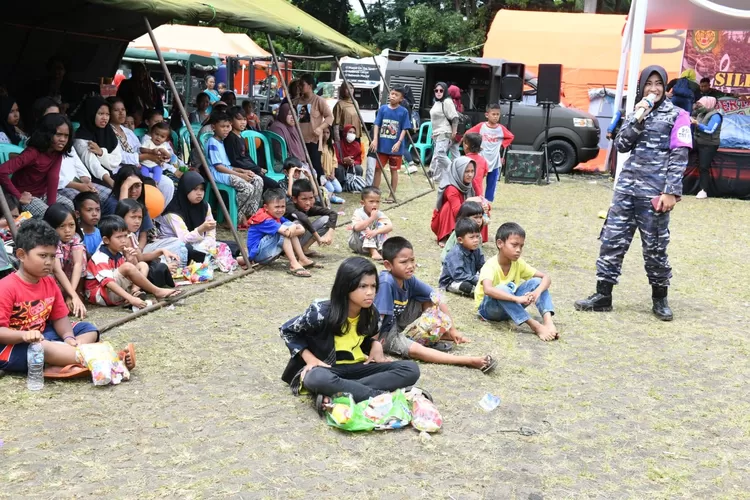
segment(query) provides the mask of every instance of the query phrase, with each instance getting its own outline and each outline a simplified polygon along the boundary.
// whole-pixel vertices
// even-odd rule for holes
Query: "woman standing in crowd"
[[[695,198],[702,199],[708,198],[708,193],[711,189],[711,167],[713,159],[720,145],[720,136],[723,119],[720,111],[716,109],[717,100],[713,97],[706,96],[698,100],[692,113],[691,122],[694,126],[694,143],[698,151],[700,183],[700,190]]]
[[[452,99],[448,98],[448,85],[443,82],[438,82],[434,89],[435,101],[430,111],[430,116],[432,123],[432,133],[434,148],[430,169],[433,180],[440,181],[442,176],[449,169],[451,161],[448,157],[449,153],[454,161],[459,155],[459,150],[456,138],[458,122],[458,112]]]
[[[352,127],[355,135],[355,142],[359,145],[362,134],[362,126],[353,97],[353,88],[345,83],[342,83],[339,89],[339,98],[333,109],[333,135],[335,143],[338,147],[345,138],[344,127],[348,125]]]
[[[132,74],[131,78],[122,82],[119,87],[117,94],[123,101],[129,113],[134,113],[138,109],[145,111],[153,108],[163,114],[164,108],[160,91],[157,85],[151,80],[146,66],[142,63],[134,63],[132,67]]]
[[[215,77],[211,75],[207,75],[205,78],[205,82],[206,88],[203,92],[209,97],[209,108],[206,110],[209,114],[213,111],[212,106],[215,102],[221,101],[221,95],[215,87],[216,85],[216,81]]]

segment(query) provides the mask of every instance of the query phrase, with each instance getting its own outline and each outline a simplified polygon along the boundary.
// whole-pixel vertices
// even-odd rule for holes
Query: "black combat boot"
[[[673,321],[673,312],[669,306],[667,297],[668,293],[668,287],[652,285],[652,296],[653,306],[652,310],[657,318],[663,321]]]
[[[597,283],[596,292],[587,298],[575,302],[575,309],[579,311],[584,311],[607,312],[612,311],[612,295],[613,283],[600,280]]]

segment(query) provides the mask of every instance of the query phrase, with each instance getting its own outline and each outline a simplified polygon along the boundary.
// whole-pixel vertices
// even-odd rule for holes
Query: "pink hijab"
[[[455,107],[458,112],[462,113],[464,112],[464,108],[461,101],[461,92],[459,88],[455,85],[451,85],[448,89],[448,93],[452,99],[454,103]]]
[[[705,96],[700,99],[697,102],[703,106],[705,108],[711,110],[711,109],[715,109],[717,104],[717,99],[713,97],[709,96]]]

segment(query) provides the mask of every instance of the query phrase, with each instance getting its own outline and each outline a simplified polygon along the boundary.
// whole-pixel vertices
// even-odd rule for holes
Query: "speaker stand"
[[[550,163],[548,151],[548,139],[550,123],[550,111],[554,103],[547,101],[540,103],[545,111],[545,137],[543,145],[544,159],[544,174],[548,185],[550,182]],[[560,178],[555,165],[553,163],[551,166],[556,176],[557,181],[560,182]]]
[[[506,174],[505,169],[505,155],[510,148],[511,150],[512,144],[509,144],[507,148],[503,148],[505,149],[501,152],[501,164],[499,168],[501,169],[500,174],[505,175]],[[514,101],[510,99],[509,103],[508,120],[507,129],[512,133],[512,129],[513,107]],[[499,183],[499,177],[498,180]]]

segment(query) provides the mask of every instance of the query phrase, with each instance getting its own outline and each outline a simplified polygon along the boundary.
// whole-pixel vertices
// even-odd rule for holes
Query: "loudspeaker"
[[[510,183],[533,184],[540,184],[543,173],[544,152],[540,151],[509,150],[506,154],[506,163],[505,182]]]
[[[512,101],[520,101],[523,96],[523,92],[525,72],[525,65],[520,63],[506,63],[501,64],[501,87],[500,94],[501,100]]]
[[[537,103],[545,103],[560,104],[560,98],[562,71],[562,64],[540,64],[539,67],[537,95]]]

